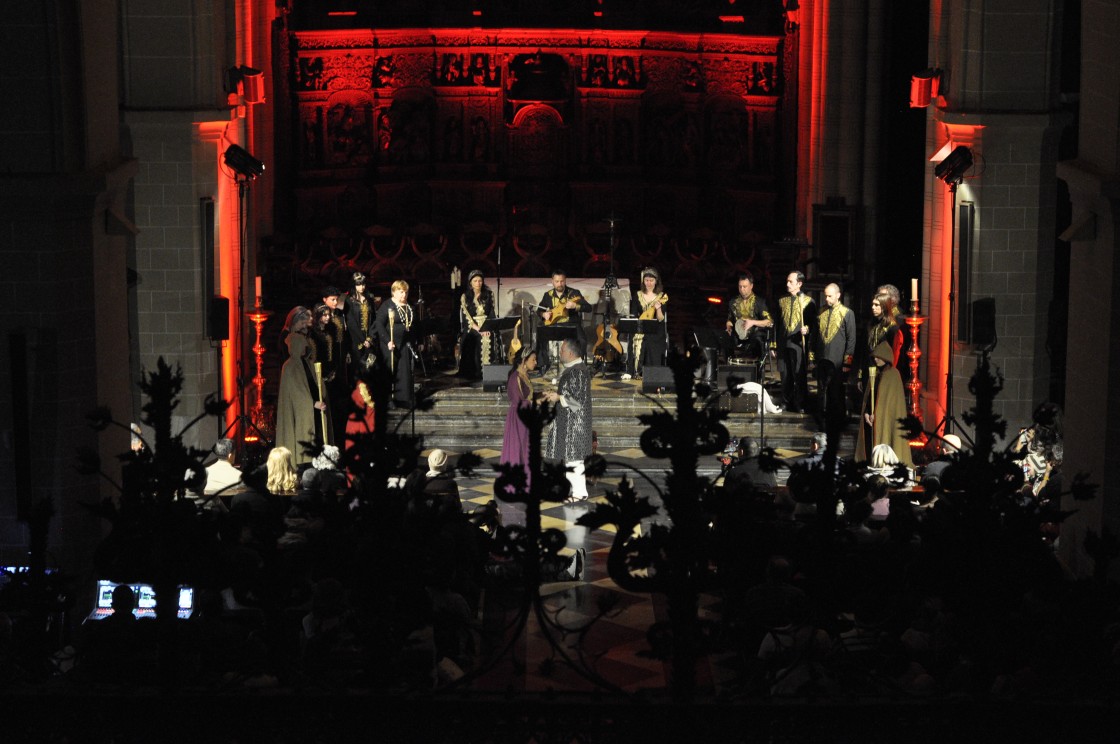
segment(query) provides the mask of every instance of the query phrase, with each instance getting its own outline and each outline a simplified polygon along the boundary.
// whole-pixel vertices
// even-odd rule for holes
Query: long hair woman
[[[515,355],[512,367],[507,378],[507,392],[509,403],[504,429],[502,452],[499,460],[500,464],[523,468],[525,475],[525,489],[528,490],[531,479],[529,468],[530,435],[528,427],[521,417],[521,411],[532,406],[536,395],[529,375],[537,368],[537,351],[523,346]],[[501,498],[504,494],[496,493],[504,525],[524,524],[524,508],[519,504],[508,503]]]
[[[283,330],[289,354],[281,369],[276,420],[276,446],[286,447],[292,454],[297,465],[311,460],[306,450],[306,443],[317,445],[328,443],[332,428],[329,407],[324,401],[314,368],[314,351],[308,336],[313,316],[307,307],[297,306],[289,312]]]
[[[629,375],[640,375],[646,365],[662,366],[667,345],[667,335],[664,330],[665,314],[665,305],[669,299],[664,290],[659,272],[654,267],[645,267],[641,273],[641,287],[631,295],[630,313],[642,320],[656,320],[662,322],[662,330],[655,333],[635,334],[630,343],[630,352],[627,366]]]
[[[488,319],[495,318],[495,305],[493,293],[485,283],[483,273],[477,269],[469,273],[468,284],[461,297],[459,314],[461,325],[459,375],[468,379],[478,379],[482,377],[482,365],[493,364],[497,359],[499,346],[489,332],[482,332],[482,325]]]

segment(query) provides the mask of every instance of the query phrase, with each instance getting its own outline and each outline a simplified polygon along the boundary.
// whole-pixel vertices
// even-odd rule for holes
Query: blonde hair
[[[294,493],[298,482],[298,476],[291,451],[287,447],[279,446],[272,449],[269,454],[266,462],[267,476],[267,488],[272,493]]]
[[[871,467],[875,469],[883,469],[895,466],[900,464],[900,460],[890,445],[884,444],[878,444],[873,448],[871,456]]]
[[[409,289],[409,285],[406,281],[402,280],[397,280],[392,283],[391,287],[391,291],[404,290],[406,293]]]

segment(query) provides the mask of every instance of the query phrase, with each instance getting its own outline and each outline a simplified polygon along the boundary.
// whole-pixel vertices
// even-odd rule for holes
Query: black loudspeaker
[[[727,381],[729,377],[734,377],[739,379],[741,383],[754,382],[759,382],[759,364],[752,363],[745,365],[720,365],[718,372],[718,387],[722,392],[727,386]]]
[[[657,366],[647,365],[643,368],[642,377],[642,393],[654,393],[660,390],[666,392],[675,392],[675,383],[671,368],[663,366]]]
[[[498,365],[485,365],[482,367],[483,375],[483,387],[484,391],[494,392],[503,390],[506,386],[510,369],[507,365],[496,364]]]
[[[230,299],[221,296],[214,296],[210,298],[207,313],[207,336],[212,340],[229,340]]]
[[[746,394],[744,393],[734,396],[726,392],[721,394],[718,400],[718,410],[739,413],[757,413],[759,409],[759,396],[754,393]]]
[[[989,350],[995,346],[997,340],[996,331],[996,317],[995,298],[982,298],[971,303],[971,344]]]

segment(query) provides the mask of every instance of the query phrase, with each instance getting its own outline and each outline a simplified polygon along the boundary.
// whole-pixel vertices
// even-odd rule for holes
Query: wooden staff
[[[873,365],[869,370],[870,402],[870,412],[872,419],[874,418],[877,393],[876,387],[877,367]]]
[[[393,336],[394,322],[396,311],[395,307],[388,312],[389,328],[389,343],[393,343]],[[390,369],[392,374],[395,374],[395,355],[394,357],[395,348],[389,350]]]
[[[318,388],[319,402],[324,403],[324,408],[319,410],[321,420],[323,445],[329,444],[331,436],[326,417],[325,395],[322,372],[322,362],[314,362],[314,372]]]

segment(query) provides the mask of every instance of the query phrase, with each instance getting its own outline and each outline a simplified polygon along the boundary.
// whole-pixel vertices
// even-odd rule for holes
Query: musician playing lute
[[[565,271],[558,269],[552,272],[551,280],[553,288],[545,293],[537,307],[541,321],[547,326],[573,326],[582,348],[587,345],[579,313],[592,311],[592,306],[583,296],[579,290],[568,287],[566,283],[567,276]],[[541,369],[547,370],[550,365],[548,343],[543,342],[543,336],[538,334],[538,353]]]
[[[631,295],[630,312],[641,320],[655,320],[665,323],[665,306],[670,299],[664,291],[659,273],[654,267],[645,267],[641,273],[641,285],[639,290]],[[659,366],[664,364],[664,357],[667,345],[666,333],[662,331],[657,333],[635,334],[631,340],[627,374],[639,376],[647,365]]]

